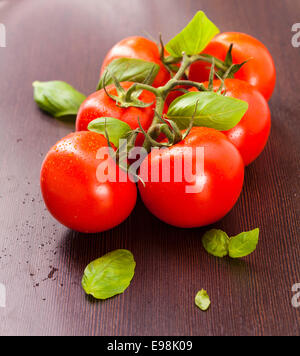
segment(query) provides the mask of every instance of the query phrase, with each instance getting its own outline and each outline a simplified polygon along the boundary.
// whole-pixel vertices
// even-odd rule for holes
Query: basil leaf
[[[168,110],[167,117],[178,125],[180,129],[184,129],[188,128],[193,118],[194,118],[194,126],[201,126],[213,128],[222,131],[228,130],[236,126],[245,114],[248,108],[248,103],[235,98],[225,96],[212,92],[191,92],[180,97],[173,101]],[[198,109],[195,111],[196,104]]]
[[[120,120],[114,118],[108,117],[102,117],[96,119],[89,123],[88,128],[89,132],[90,131],[96,132],[105,136],[107,132],[109,139],[110,142],[114,144],[115,147],[119,147],[119,141],[120,139],[125,137],[131,130],[130,126],[126,123]]]
[[[196,306],[197,306],[203,311],[207,311],[211,304],[210,299],[207,293],[203,288],[202,290],[198,292],[195,298],[195,302]]]
[[[98,259],[92,262],[86,267],[82,281],[82,286],[86,293],[87,294],[92,296],[97,299],[106,299],[122,293],[127,289],[133,277],[136,264],[133,256],[131,252],[127,250],[120,249],[109,253]]]
[[[138,59],[126,58],[120,58],[112,61],[108,66],[102,76],[98,85],[97,91],[108,85],[114,83],[113,76],[120,82],[130,81],[131,82],[143,83],[151,85],[158,73],[160,68],[158,64]]]
[[[209,231],[205,233],[202,239],[202,243],[206,251],[211,254],[217,257],[224,257],[228,255],[232,258],[240,258],[245,257],[252,253],[256,248],[258,243],[259,237],[259,229],[257,228],[248,232],[243,232],[236,236],[229,238],[227,234],[221,230],[214,229]]]
[[[224,257],[228,255],[229,238],[227,234],[221,230],[213,229],[204,234],[202,241],[203,246],[208,253],[216,257]]]
[[[248,232],[243,232],[240,234],[231,238],[229,244],[229,256],[232,258],[240,258],[245,257],[249,255],[253,252],[254,252],[257,246],[259,239],[259,229],[257,228],[253,230]]]
[[[76,90],[70,85],[62,81],[56,81],[42,82],[36,81],[33,83],[34,91],[34,99],[38,106],[43,110],[47,112],[56,118],[59,118],[67,116],[76,116],[78,111],[81,104],[87,97]]]
[[[188,55],[195,55],[201,53],[206,47],[213,38],[220,32],[218,28],[208,19],[204,12],[199,11],[188,25],[176,36],[165,46],[166,50],[175,58],[182,57],[183,52]]]

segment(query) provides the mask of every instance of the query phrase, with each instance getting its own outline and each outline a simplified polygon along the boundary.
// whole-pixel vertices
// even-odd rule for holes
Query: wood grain
[[[300,108],[299,101],[300,51],[291,45],[291,26],[300,20],[300,2],[292,0],[266,0],[184,0],[130,0],[124,1],[84,0],[17,0],[13,1],[0,1],[0,22],[5,24],[7,32],[7,48],[0,49],[0,283],[5,284],[7,291],[7,308],[0,308],[0,335],[300,335],[300,310],[291,307],[292,285],[300,281],[299,208],[299,127]],[[93,91],[97,83],[101,62],[106,52],[115,42],[129,35],[149,33],[155,37],[161,31],[167,40],[184,26],[200,8],[224,31],[235,30],[251,34],[265,43],[274,56],[278,73],[277,89],[270,103],[273,123],[271,137],[263,155],[247,169],[244,189],[241,198],[232,212],[214,227],[223,228],[230,235],[259,226],[261,230],[261,241],[256,253],[241,261],[216,259],[206,254],[201,245],[201,236],[206,229],[185,230],[172,228],[155,219],[139,201],[131,217],[117,229],[98,235],[86,236],[70,231],[57,223],[45,209],[39,190],[39,171],[43,159],[50,146],[75,128],[42,114],[33,103],[31,83],[35,80],[65,80],[86,94]],[[126,248],[132,251],[137,261],[137,270],[131,287],[122,295],[104,302],[95,302],[85,296],[80,284],[84,268],[92,260],[115,248]],[[213,306],[206,314],[194,307],[194,296],[200,288],[205,288],[211,296]]]

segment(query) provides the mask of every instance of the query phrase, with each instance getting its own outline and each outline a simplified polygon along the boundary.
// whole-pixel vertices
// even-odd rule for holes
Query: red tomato
[[[159,72],[153,84],[154,87],[158,87],[163,85],[167,83],[170,79],[170,75],[168,71],[164,66],[160,59],[160,55],[158,47],[155,42],[152,41],[143,37],[136,36],[123,39],[123,40],[118,43],[109,51],[104,60],[102,66],[100,76],[104,73],[105,68],[109,65],[109,63],[116,59],[125,57],[128,58],[140,59],[158,64],[160,68]]]
[[[133,129],[139,128],[138,117],[143,128],[147,130],[151,124],[154,116],[155,100],[155,95],[147,91],[143,91],[138,99],[146,103],[153,103],[152,106],[145,108],[129,107],[131,108],[122,108],[116,105],[116,102],[108,96],[103,89],[102,89],[90,95],[82,104],[77,115],[76,126],[76,131],[86,131],[89,123],[97,118],[104,117],[112,117],[124,121]],[[117,95],[116,87],[112,84],[106,88],[107,92],[112,95]],[[133,83],[129,82],[120,83],[125,90],[131,87]],[[137,140],[137,144],[141,144],[145,138],[140,134]]]
[[[258,40],[246,34],[234,32],[230,32],[228,33],[223,33],[215,37],[203,52],[203,53],[212,55],[224,61],[227,53],[227,52],[231,44],[233,44],[233,49],[232,53],[233,61],[236,64],[249,60],[235,75],[235,78],[245,81],[254,86],[257,90],[261,92],[268,101],[272,95],[275,86],[276,78],[276,72],[274,62],[270,53],[266,47]],[[194,81],[203,82],[208,80],[209,76],[210,66],[208,63],[200,62],[195,62],[190,68],[189,79]]]
[[[262,152],[268,140],[271,126],[271,116],[269,106],[262,94],[249,84],[243,81],[236,79],[228,79],[225,81],[226,95],[232,97],[245,101],[249,104],[248,110],[239,123],[233,129],[223,132],[236,147],[242,155],[245,165],[248,165],[254,161]],[[216,80],[214,83],[214,90],[218,90],[221,84],[220,80]],[[208,88],[208,81],[203,84]],[[196,91],[198,90],[192,87],[191,91]]]
[[[229,141],[224,134],[213,129],[208,128],[194,127],[186,139],[171,147],[163,150],[155,149],[149,154],[143,162],[140,169],[140,176],[146,182],[144,187],[139,181],[139,190],[143,201],[149,210],[157,217],[168,224],[185,228],[199,227],[213,223],[225,216],[232,209],[238,198],[242,188],[244,176],[244,166],[242,158],[237,150]],[[183,153],[187,154],[183,166],[193,170],[194,177],[186,171],[183,175],[179,169],[174,169],[176,162],[180,161]],[[199,164],[202,157],[196,155],[196,147],[204,147],[204,171],[196,173],[197,159]],[[163,179],[163,174],[166,170],[168,160],[170,160],[170,177],[169,181]],[[158,169],[160,173],[157,180],[153,173]],[[185,177],[178,183],[178,174]],[[149,182],[147,182],[147,168],[149,173]]]
[[[74,230],[86,233],[95,233],[104,231],[112,228],[118,225],[126,219],[134,208],[137,196],[136,185],[130,181],[122,182],[127,177],[125,171],[116,175],[115,182],[109,182],[100,181],[97,169],[105,159],[96,159],[97,152],[101,148],[107,148],[107,143],[105,138],[101,135],[91,132],[77,132],[69,135],[57,143],[48,153],[43,164],[41,172],[41,188],[44,200],[48,209],[55,218],[64,225]],[[116,169],[116,163],[109,157],[108,165],[112,169]]]

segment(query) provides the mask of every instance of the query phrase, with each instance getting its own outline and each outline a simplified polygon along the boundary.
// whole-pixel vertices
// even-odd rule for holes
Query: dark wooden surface
[[[7,288],[7,308],[0,308],[0,335],[295,335],[300,334],[300,310],[291,307],[292,285],[300,281],[299,206],[299,180],[300,50],[291,46],[291,25],[300,21],[300,2],[295,0],[189,0],[109,0],[12,0],[0,2],[0,22],[5,24],[7,32],[7,48],[0,49],[0,280]],[[45,209],[39,189],[39,171],[44,156],[55,142],[73,130],[73,126],[62,123],[42,114],[33,103],[31,83],[35,80],[65,80],[86,94],[93,92],[98,80],[98,72],[105,53],[115,42],[129,35],[149,33],[155,37],[161,31],[167,40],[184,26],[200,8],[224,31],[233,30],[249,33],[262,40],[268,47],[275,58],[278,74],[276,91],[270,103],[273,123],[271,137],[264,154],[246,171],[245,185],[241,198],[232,212],[215,226],[224,229],[231,235],[259,226],[261,230],[261,241],[255,254],[241,261],[216,259],[206,254],[201,245],[201,237],[205,229],[186,230],[169,227],[151,216],[139,201],[132,215],[125,223],[111,231],[94,236],[86,236],[70,231],[56,222]],[[102,302],[94,302],[85,296],[80,284],[84,268],[92,260],[115,248],[126,248],[132,251],[137,261],[136,275],[129,289],[121,296]],[[212,306],[206,314],[194,307],[194,296],[200,288],[205,288],[211,296]]]

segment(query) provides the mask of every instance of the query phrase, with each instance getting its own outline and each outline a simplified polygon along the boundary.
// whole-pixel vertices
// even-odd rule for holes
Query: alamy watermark
[[[101,161],[97,167],[96,176],[99,183],[114,182],[126,182],[129,180],[136,183],[140,178],[144,183],[151,182],[160,182],[164,183],[173,182],[177,183],[182,182],[186,183],[186,193],[199,193],[204,189],[206,178],[204,170],[204,147],[184,147],[184,149],[176,148],[176,151],[165,148],[152,148],[150,156],[143,147],[135,147],[127,152],[126,146],[127,140],[120,140],[119,147],[121,147],[118,152],[118,165],[112,165],[111,161],[114,156],[115,152],[112,148],[104,147],[100,148],[97,153],[96,158]],[[129,174],[124,174],[124,168],[127,167]],[[133,162],[128,170],[127,162]]]
[[[6,47],[6,28],[4,24],[0,23],[0,47]]]
[[[6,288],[4,284],[0,283],[0,308],[5,308],[6,306]]]
[[[295,48],[299,48],[300,46],[300,23],[295,23],[292,27],[292,32],[296,32],[295,33],[292,38],[292,46]]]
[[[294,284],[292,288],[292,292],[294,292],[295,293],[292,299],[292,306],[295,308],[299,308],[300,306],[300,283],[295,283],[297,284]]]

